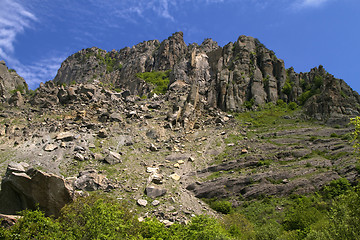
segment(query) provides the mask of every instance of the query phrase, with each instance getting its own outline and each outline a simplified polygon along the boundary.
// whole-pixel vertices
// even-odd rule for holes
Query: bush
[[[292,84],[289,79],[287,79],[282,89],[282,92],[288,96],[291,94],[293,86],[292,85]]]
[[[287,104],[281,99],[279,99],[278,101],[277,99],[276,105],[281,108],[286,108]]]
[[[38,210],[33,211],[24,211],[20,214],[24,216],[19,220],[17,224],[16,224],[7,231],[3,229],[3,233],[0,234],[5,239],[59,239],[62,235],[59,223],[50,218],[44,216],[44,213]]]
[[[214,201],[210,203],[210,207],[216,211],[224,214],[228,214],[233,211],[232,206],[232,204],[228,201],[222,200],[224,201]]]
[[[297,109],[298,105],[294,102],[290,102],[288,105],[288,109],[293,110]]]
[[[156,88],[153,89],[153,93],[158,94],[164,94],[166,93],[170,80],[169,82],[169,77],[171,70],[167,70],[169,71],[157,71],[140,73],[136,74],[137,77],[151,84]]]
[[[136,234],[139,228],[139,222],[135,219],[134,215],[129,212],[129,210],[115,200],[110,198],[105,198],[100,195],[96,195],[86,198],[80,198],[73,203],[66,206],[62,209],[60,218],[59,219],[62,225],[62,230],[68,234],[69,238],[82,239],[123,239],[129,236],[137,235]]]
[[[187,232],[185,239],[184,237],[183,239],[203,240],[226,239],[230,239],[229,236],[224,228],[213,218],[204,215],[200,215],[200,216],[193,217],[191,221],[186,230]]]
[[[252,109],[255,102],[254,98],[251,98],[249,101],[245,101],[244,104],[245,107],[250,110]]]
[[[325,198],[329,199],[333,199],[335,197],[345,193],[347,191],[351,189],[351,185],[347,179],[345,178],[339,178],[339,179],[331,181],[329,185],[324,187],[322,191],[323,194]]]

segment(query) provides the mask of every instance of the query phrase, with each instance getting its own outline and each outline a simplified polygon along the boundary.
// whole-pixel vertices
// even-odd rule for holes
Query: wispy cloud
[[[31,27],[31,23],[37,20],[36,16],[24,8],[18,1],[10,0],[0,0],[0,6],[1,4],[0,13],[0,49],[1,49],[0,53],[2,58],[6,58],[8,54],[12,54],[14,51],[14,43],[18,34],[23,33],[25,29]]]
[[[298,9],[312,7],[319,7],[330,1],[331,0],[300,0],[296,2],[295,2],[293,6],[294,7]]]
[[[53,56],[45,57],[41,59],[33,64],[27,65],[22,64],[18,62],[14,65],[17,73],[25,79],[31,89],[37,88],[41,82],[46,82],[44,81],[52,80],[55,76],[62,62],[65,60],[66,56],[64,55],[62,56]]]
[[[0,59],[4,59],[11,68],[15,68],[19,75],[25,79],[31,88],[35,88],[42,82],[54,77],[61,63],[65,58],[65,56],[50,56],[40,59],[32,64],[26,65],[14,57],[15,50],[14,46],[17,36],[25,32],[26,29],[32,28],[34,23],[39,21],[35,14],[28,10],[21,1],[13,0],[0,0]]]

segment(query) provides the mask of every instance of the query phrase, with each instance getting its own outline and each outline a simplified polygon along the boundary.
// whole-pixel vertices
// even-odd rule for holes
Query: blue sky
[[[53,79],[62,61],[72,54],[84,48],[95,46],[106,50],[119,49],[128,46],[132,46],[142,41],[155,39],[164,40],[174,32],[183,31],[185,43],[201,42],[207,38],[212,38],[222,46],[237,39],[241,34],[255,37],[275,52],[278,58],[284,59],[287,68],[293,66],[297,72],[305,72],[318,65],[323,65],[327,71],[339,78],[343,79],[356,91],[360,92],[359,70],[360,42],[360,0],[354,0],[159,0],[4,0],[0,0],[0,58],[5,60],[10,68],[14,68],[28,83],[32,89],[38,87],[39,83]]]

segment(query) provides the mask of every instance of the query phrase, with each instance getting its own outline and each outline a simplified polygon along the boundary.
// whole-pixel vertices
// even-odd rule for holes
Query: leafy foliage
[[[233,211],[232,206],[232,204],[228,201],[222,200],[220,201],[214,201],[210,203],[210,207],[216,211],[224,214],[228,214]]]
[[[351,123],[355,126],[355,131],[353,133],[352,139],[354,144],[354,148],[358,151],[360,150],[360,117],[357,116],[357,117],[350,119]]]
[[[153,93],[160,94],[164,94],[166,93],[170,80],[169,82],[169,77],[171,70],[166,70],[168,71],[156,71],[140,73],[136,74],[137,77],[144,80],[144,81],[152,84],[155,88],[153,89]]]
[[[282,92],[288,96],[291,94],[293,88],[293,84],[291,83],[289,79],[287,79],[282,89]]]
[[[298,103],[299,101],[300,105],[304,105],[307,100],[313,96],[320,93],[320,90],[323,84],[323,77],[321,76],[315,76],[313,82],[313,86],[312,86],[308,83],[307,83],[303,80],[300,81],[300,84],[302,88],[303,92],[298,98]]]

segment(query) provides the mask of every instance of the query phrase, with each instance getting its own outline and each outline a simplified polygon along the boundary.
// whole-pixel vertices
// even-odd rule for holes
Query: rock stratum
[[[354,183],[359,177],[359,163],[350,143],[353,127],[348,124],[350,118],[360,115],[360,97],[343,80],[337,79],[320,66],[307,73],[296,73],[293,68],[285,69],[284,62],[255,38],[242,36],[235,42],[222,47],[209,38],[201,44],[186,45],[180,31],[162,42],[155,40],[142,42],[132,47],[108,52],[94,47],[82,50],[68,57],[62,64],[54,80],[43,83],[30,94],[24,81],[4,64],[0,65],[0,80],[2,92],[0,136],[0,173],[3,177],[0,198],[0,214],[14,214],[25,208],[35,208],[36,204],[49,215],[57,216],[62,206],[79,196],[86,196],[88,191],[103,191],[125,200],[137,208],[141,217],[153,216],[172,222],[185,222],[194,214],[216,214],[203,200],[226,199],[235,206],[266,196],[288,196],[292,194],[307,194],[318,191],[335,179],[345,178]]]

